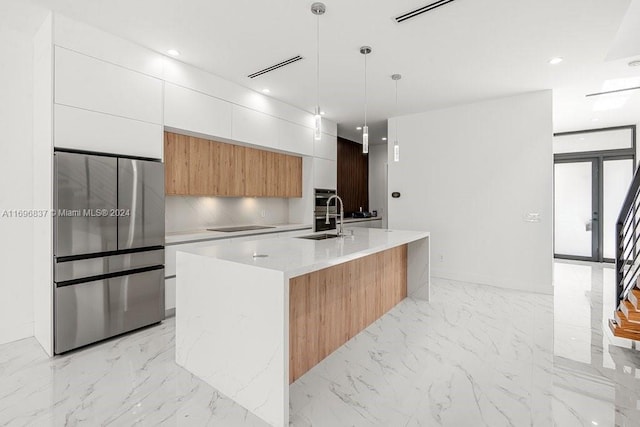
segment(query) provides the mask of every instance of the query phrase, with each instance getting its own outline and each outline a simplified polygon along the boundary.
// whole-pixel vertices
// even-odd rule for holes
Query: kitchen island
[[[429,299],[429,232],[353,228],[348,230],[350,236],[320,240],[310,240],[299,238],[280,238],[234,243],[195,249],[177,253],[176,362],[273,426],[289,425],[289,385],[331,353],[380,317],[407,296],[423,299]]]

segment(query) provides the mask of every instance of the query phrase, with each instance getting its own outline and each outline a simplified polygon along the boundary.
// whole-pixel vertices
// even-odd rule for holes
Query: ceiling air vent
[[[452,2],[456,0],[440,0],[435,2],[419,8],[396,17],[395,19],[397,23],[401,23],[412,18],[414,18],[424,13],[428,12]]]
[[[288,65],[303,59],[303,57],[299,55],[296,56],[281,62],[263,69],[254,73],[248,75],[248,77],[252,79],[267,73]]]

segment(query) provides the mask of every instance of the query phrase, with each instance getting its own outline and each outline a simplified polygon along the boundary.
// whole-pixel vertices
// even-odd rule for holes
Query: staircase
[[[616,293],[617,309],[614,314],[614,318],[609,320],[609,326],[615,336],[640,341],[640,174],[637,170],[616,223]]]

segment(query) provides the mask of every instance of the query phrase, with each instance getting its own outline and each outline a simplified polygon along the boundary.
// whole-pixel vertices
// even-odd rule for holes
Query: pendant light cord
[[[319,102],[320,94],[320,53],[319,51],[320,47],[320,15],[316,15],[317,19],[317,71],[317,103],[316,103],[318,111],[315,113],[320,114],[319,107],[320,109],[320,100]]]
[[[365,53],[364,58],[365,56],[365,69],[364,82],[365,107],[365,115],[364,126],[368,125],[367,124],[367,106],[368,102],[367,95],[367,55],[369,55]]]
[[[396,114],[395,137],[394,145],[395,144],[397,144],[398,136],[398,116],[399,112],[398,105],[398,80],[395,80],[395,100],[396,106],[395,104]]]

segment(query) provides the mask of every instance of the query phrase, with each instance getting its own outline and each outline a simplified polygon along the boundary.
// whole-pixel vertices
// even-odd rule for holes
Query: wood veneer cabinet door
[[[265,197],[284,197],[282,187],[284,183],[282,177],[281,164],[284,158],[283,154],[271,152],[267,152],[265,164],[266,168],[266,182]]]
[[[169,195],[189,195],[189,137],[187,136],[165,132],[164,156],[165,166],[165,193]]]
[[[213,174],[214,170],[212,163],[211,151],[215,149],[214,144],[207,140],[193,137],[189,137],[189,194],[201,196],[215,194]]]
[[[266,169],[264,165],[266,162],[266,152],[261,150],[246,147],[245,150],[245,191],[244,195],[251,197],[261,197],[265,195],[266,191],[266,182],[265,175]]]
[[[302,158],[297,156],[286,156],[286,166],[285,168],[286,172],[287,188],[285,197],[302,197],[302,171],[303,165]]]
[[[241,146],[233,145],[233,168],[230,174],[232,177],[229,187],[230,193],[229,195],[236,196],[242,196],[246,194],[246,168],[245,164],[246,148]]]
[[[232,190],[230,177],[233,173],[231,171],[234,165],[233,160],[233,145],[212,141],[211,143],[213,147],[211,153],[213,157],[212,166],[213,170],[212,177],[213,181],[214,195],[225,196],[229,196],[234,195]]]

